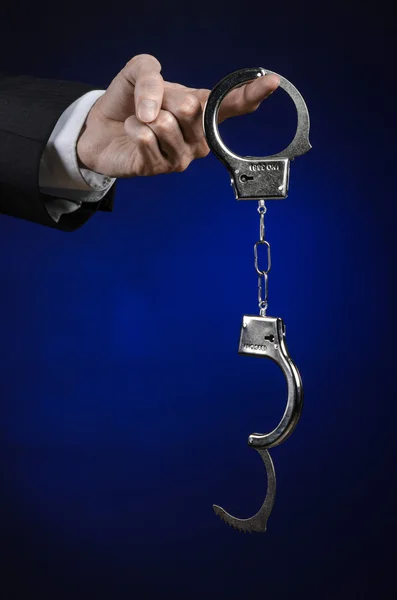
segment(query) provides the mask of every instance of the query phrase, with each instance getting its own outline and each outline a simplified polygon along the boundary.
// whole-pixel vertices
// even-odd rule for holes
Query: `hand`
[[[89,113],[84,127],[77,144],[77,153],[81,166],[105,175],[116,178],[153,175],[184,171],[194,159],[205,157],[209,152],[202,126],[202,114],[210,90],[190,88],[179,84],[164,81],[160,73],[161,65],[155,57],[143,53],[132,58],[112,81],[105,93],[96,102]],[[219,123],[228,118],[253,112],[280,84],[276,75],[267,75],[232,91],[222,102],[219,113]]]

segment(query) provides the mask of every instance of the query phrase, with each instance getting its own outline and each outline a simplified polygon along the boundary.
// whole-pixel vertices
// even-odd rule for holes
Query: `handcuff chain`
[[[268,277],[271,267],[271,251],[269,242],[265,240],[265,225],[264,218],[266,211],[265,201],[261,199],[258,203],[258,208],[257,210],[260,216],[260,239],[254,245],[254,263],[255,269],[258,275],[258,304],[260,316],[266,316],[266,312],[268,305]],[[258,265],[258,245],[266,245],[267,249],[267,269],[260,269]],[[264,285],[264,291],[263,288],[263,283]]]

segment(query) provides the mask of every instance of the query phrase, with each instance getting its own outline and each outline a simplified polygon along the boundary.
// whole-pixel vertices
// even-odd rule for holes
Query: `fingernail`
[[[138,110],[138,116],[140,120],[147,122],[153,121],[155,119],[157,110],[157,102],[153,100],[143,100],[139,103]]]

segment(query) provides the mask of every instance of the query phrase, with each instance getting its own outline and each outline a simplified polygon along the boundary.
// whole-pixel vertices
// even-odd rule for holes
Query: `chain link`
[[[271,267],[271,251],[269,242],[265,240],[265,227],[264,216],[267,211],[264,200],[260,200],[258,204],[258,208],[257,210],[260,216],[260,239],[254,245],[254,263],[255,269],[258,275],[258,304],[260,316],[266,316],[266,312],[268,305],[268,277]],[[258,256],[258,245],[265,245],[267,248],[267,269],[260,269],[258,265],[259,261]]]

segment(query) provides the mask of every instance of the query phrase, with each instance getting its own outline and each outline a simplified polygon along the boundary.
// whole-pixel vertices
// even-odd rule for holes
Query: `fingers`
[[[207,155],[209,150],[204,137],[202,124],[203,104],[193,90],[185,91],[189,88],[180,87],[166,88],[163,100],[163,108],[174,116],[178,123],[186,144],[190,145],[196,159]]]
[[[166,158],[171,170],[180,172],[185,170],[188,166],[193,158],[191,149],[184,139],[184,137],[177,119],[173,114],[165,110],[161,110],[156,120],[148,125],[156,136],[159,147]]]
[[[158,60],[150,55],[143,54],[133,57],[117,75],[108,87],[105,94],[96,102],[104,116],[110,119],[123,122],[138,110],[138,118],[145,122],[153,120],[157,117],[162,101],[164,89],[164,82],[160,73],[161,66]]]
[[[185,142],[191,145],[195,158],[204,157],[210,152],[204,136],[202,126],[202,115],[205,103],[211,90],[187,88],[173,83],[165,82],[165,91],[163,99],[163,108],[173,114],[179,123]],[[255,111],[263,100],[269,96],[279,85],[279,77],[273,74],[261,77],[232,91],[221,104],[218,118],[219,123],[230,117],[249,113]]]
[[[167,111],[161,110],[156,120],[148,124],[142,124],[134,115],[125,121],[125,129],[130,138],[136,145],[139,165],[138,169],[134,168],[138,175],[146,175],[163,173],[178,172],[184,171],[188,166],[194,157],[188,144],[185,143],[182,132],[175,117]]]
[[[127,64],[124,70],[127,78],[135,88],[134,96],[136,112],[137,117],[143,122],[149,123],[155,120],[158,114],[162,104],[164,89],[164,82],[160,73],[161,69],[161,65],[157,59],[150,55],[143,54],[135,57]]]
[[[128,166],[128,171],[133,173],[138,176],[149,176],[163,173],[167,173],[169,168],[167,162],[160,149],[156,135],[146,124],[141,123],[135,115],[131,115],[124,123],[124,128],[135,150],[130,159],[131,163]]]
[[[257,78],[252,82],[244,85],[228,94],[222,103],[219,112],[219,123],[230,117],[247,114],[256,110],[262,101],[268,97],[279,86],[280,80],[276,75],[270,74]]]
[[[194,94],[186,92],[182,90],[175,89],[167,91],[164,96],[163,103],[163,108],[174,115],[180,125],[184,138],[187,143],[194,143],[198,141],[202,135],[202,109],[200,101]]]

